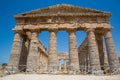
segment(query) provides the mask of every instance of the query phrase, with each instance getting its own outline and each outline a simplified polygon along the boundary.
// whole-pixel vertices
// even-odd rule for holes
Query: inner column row
[[[48,62],[48,70],[49,72],[53,72],[53,68],[54,70],[55,71],[59,70],[57,69],[58,65],[58,61],[57,48],[56,35],[56,31],[50,31],[50,40],[49,47],[49,51],[48,55],[49,53]],[[78,55],[78,51],[76,41],[76,34],[75,33],[77,32],[73,31],[68,31],[69,33],[69,58],[70,70],[79,70],[79,64]]]

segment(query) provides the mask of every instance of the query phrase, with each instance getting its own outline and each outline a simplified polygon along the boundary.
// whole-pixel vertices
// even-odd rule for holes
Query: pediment
[[[90,8],[85,8],[77,6],[70,5],[66,4],[62,4],[58,5],[60,4],[52,6],[51,6],[47,8],[45,8],[34,10],[27,12],[16,15],[17,16],[32,16],[36,15],[41,16],[56,15],[63,14],[68,15],[73,14],[71,15],[79,14],[83,14],[81,15],[86,14],[90,14],[88,15],[93,14],[111,14],[109,13],[97,10],[89,9]]]

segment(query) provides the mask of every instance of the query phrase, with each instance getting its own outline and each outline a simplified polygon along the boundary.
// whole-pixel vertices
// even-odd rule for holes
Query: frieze
[[[16,19],[16,24],[34,24],[47,23],[45,24],[50,23],[54,23],[52,24],[56,23],[60,24],[58,23],[82,23],[86,22],[93,23],[95,22],[100,23],[105,22],[109,22],[109,18],[107,17],[90,17],[92,16],[88,17],[89,16],[83,17],[79,17],[75,16],[77,17],[73,16],[75,17],[71,16],[56,16],[52,17],[47,17],[33,18],[22,18]]]
[[[52,30],[71,30],[69,29],[73,30],[71,29],[80,30],[84,30],[89,28],[100,29],[111,29],[112,28],[110,24],[108,23],[61,23],[59,24],[55,23],[57,24],[53,23],[55,24],[50,23],[46,24],[47,23],[43,23],[39,24],[20,24],[16,26],[13,30],[16,31],[18,30],[19,32],[19,30],[24,31],[30,31],[34,30],[40,32],[38,31],[42,31],[49,30],[47,31]],[[21,29],[20,27],[21,25]]]

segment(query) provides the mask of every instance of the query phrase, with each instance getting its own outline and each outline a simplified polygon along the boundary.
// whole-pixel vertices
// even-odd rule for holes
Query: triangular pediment
[[[59,4],[57,5],[51,6],[47,8],[45,8],[34,10],[27,12],[19,14],[18,16],[21,15],[25,16],[25,15],[29,16],[30,15],[47,15],[60,14],[64,13],[65,14],[74,14],[75,13],[76,14],[77,13],[83,14],[86,13],[84,14],[88,13],[86,14],[91,13],[89,14],[93,13],[97,13],[99,14],[103,13],[101,14],[107,13],[102,11],[90,9],[89,8],[85,8],[77,6],[70,5],[66,4]]]

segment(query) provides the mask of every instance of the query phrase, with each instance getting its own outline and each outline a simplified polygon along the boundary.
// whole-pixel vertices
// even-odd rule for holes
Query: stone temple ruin
[[[16,26],[13,30],[15,33],[9,64],[9,68],[14,70],[17,71],[22,71],[38,73],[57,73],[62,72],[62,70],[66,73],[76,74],[85,72],[91,74],[95,74],[114,73],[112,72],[118,73],[119,71],[120,64],[119,63],[118,56],[117,56],[113,40],[111,32],[112,28],[110,24],[109,19],[111,15],[111,13],[86,8],[82,8],[82,7],[63,4],[52,6],[51,6],[47,8],[40,9],[27,12],[21,14],[15,15],[16,22]],[[64,52],[62,54],[58,54],[57,50],[57,46],[56,35],[58,31],[63,30],[64,30],[68,32],[69,34],[69,55],[65,55]],[[38,39],[38,34],[42,31],[49,31],[50,35],[49,46],[49,50],[47,51],[46,49]],[[80,31],[79,30],[85,31],[87,35],[85,39],[79,47],[77,47],[76,42],[76,31]],[[63,59],[65,60],[64,69],[62,69],[61,70],[61,66],[58,61],[62,59]]]

